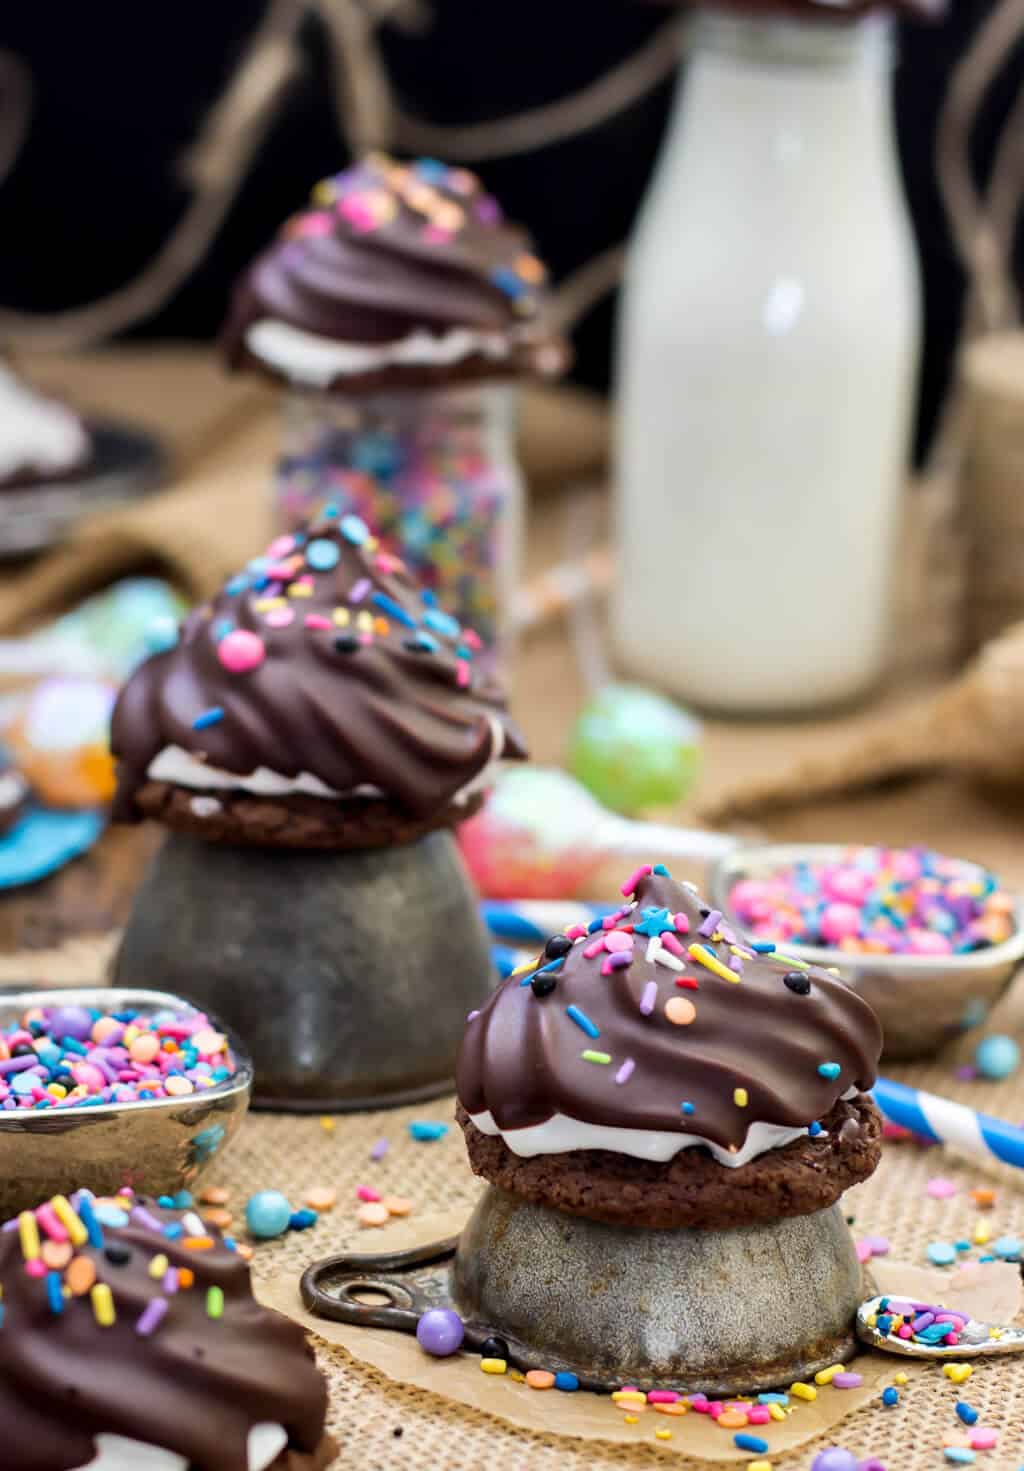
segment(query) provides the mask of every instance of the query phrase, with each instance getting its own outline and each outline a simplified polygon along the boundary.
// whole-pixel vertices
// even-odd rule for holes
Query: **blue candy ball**
[[[144,636],[145,646],[148,652],[154,654],[164,652],[175,647],[179,639],[179,630],[177,620],[169,615],[162,615],[152,619],[145,629]]]
[[[422,1348],[429,1354],[439,1357],[445,1357],[455,1353],[461,1347],[464,1336],[464,1325],[458,1314],[453,1309],[428,1309],[417,1321],[416,1336]]]
[[[251,1235],[260,1239],[273,1239],[283,1234],[289,1227],[293,1212],[290,1204],[285,1196],[279,1191],[267,1190],[252,1196],[246,1205],[246,1224]]]
[[[340,558],[340,552],[336,542],[323,538],[318,538],[310,542],[306,549],[306,562],[312,569],[320,571],[327,571],[336,566]]]
[[[975,1064],[979,1073],[988,1079],[999,1080],[1007,1078],[1016,1072],[1020,1064],[1020,1047],[1010,1036],[996,1034],[985,1038],[978,1044],[975,1054]]]

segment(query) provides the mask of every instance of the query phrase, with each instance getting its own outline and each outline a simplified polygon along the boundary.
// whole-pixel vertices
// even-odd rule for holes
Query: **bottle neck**
[[[717,193],[728,187],[786,190],[826,189],[828,199],[841,187],[847,200],[877,187],[880,180],[895,195],[898,188],[892,110],[891,68],[893,55],[890,21],[883,15],[825,21],[817,17],[757,16],[704,6],[694,17],[689,48],[661,158],[659,178],[678,172],[685,157],[701,175],[700,186]],[[687,188],[698,188],[688,173]]]
[[[865,16],[842,18],[827,14],[806,16],[749,14],[704,5],[695,12],[690,31],[690,55],[714,56],[739,67],[808,69],[846,73],[866,71],[885,75],[894,65],[894,29],[890,18],[880,11]]]

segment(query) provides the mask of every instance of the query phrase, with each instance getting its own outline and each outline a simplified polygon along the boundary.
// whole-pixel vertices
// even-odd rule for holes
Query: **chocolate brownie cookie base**
[[[584,1150],[522,1158],[513,1153],[499,1136],[485,1135],[475,1127],[460,1104],[457,1111],[474,1173],[512,1194],[541,1205],[608,1224],[653,1229],[719,1229],[818,1212],[833,1204],[846,1189],[872,1175],[880,1159],[882,1121],[870,1097],[861,1093],[848,1102],[840,1100],[822,1122],[823,1132],[817,1138],[801,1137],[781,1148],[769,1150],[744,1166],[729,1170],[703,1148],[686,1148],[664,1165],[606,1151]]]
[[[414,842],[432,830],[453,826],[476,813],[484,796],[479,792],[464,803],[453,804],[428,818],[418,818],[385,798],[352,797],[332,800],[301,794],[275,798],[262,797],[239,790],[202,791],[150,780],[134,796],[138,815],[155,820],[170,829],[210,841],[229,845],[351,851],[398,846]]]

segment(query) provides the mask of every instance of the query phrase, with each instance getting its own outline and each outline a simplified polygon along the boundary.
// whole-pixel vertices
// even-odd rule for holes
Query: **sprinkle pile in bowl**
[[[89,1108],[105,1104],[132,1105],[206,1092],[234,1079],[239,1067],[226,1035],[213,1026],[206,1016],[184,1005],[151,1009],[136,1005],[110,1009],[84,1005],[69,999],[66,1004],[30,1006],[14,1020],[0,1025],[0,1106],[5,1111]]]
[[[739,877],[728,891],[728,910],[755,938],[789,942],[803,946],[838,949],[849,954],[936,956],[969,954],[1001,943],[1012,936],[1014,903],[991,872],[965,860],[947,857],[920,846],[906,849],[865,847],[845,849],[835,861],[799,861],[786,863],[763,875]]]

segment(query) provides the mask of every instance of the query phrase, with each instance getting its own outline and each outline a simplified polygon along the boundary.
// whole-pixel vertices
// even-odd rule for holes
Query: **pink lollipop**
[[[503,770],[481,811],[457,829],[462,855],[482,896],[499,899],[567,899],[580,894],[601,864],[609,857],[635,858],[707,862],[736,844],[732,836],[626,819],[605,810],[576,779],[556,768],[521,767]]]

